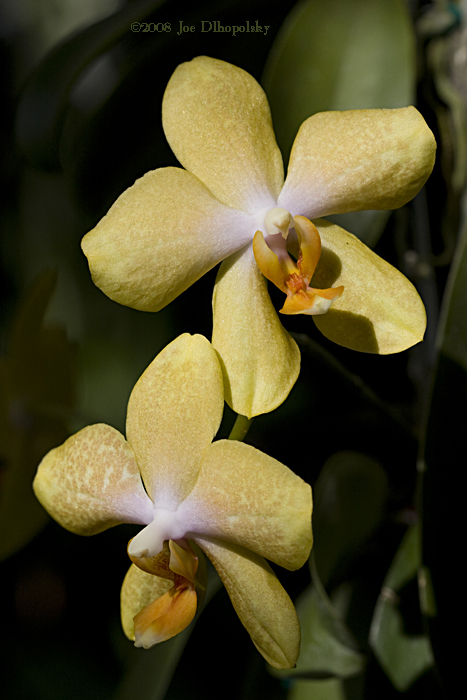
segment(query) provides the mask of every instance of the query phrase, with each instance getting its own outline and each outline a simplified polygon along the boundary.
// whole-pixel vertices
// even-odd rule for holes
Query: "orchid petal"
[[[134,617],[155,600],[162,596],[173,587],[173,581],[147,573],[132,563],[127,573],[124,580],[121,592],[121,615],[123,631],[130,640],[135,640],[134,621]]]
[[[127,418],[127,438],[134,451],[147,490],[157,508],[174,511],[192,489],[196,480],[204,451],[211,442],[219,427],[222,417],[224,401],[222,373],[216,353],[207,339],[199,335],[183,334],[163,349],[136,383],[129,400]]]
[[[202,550],[206,553],[215,567],[230,597],[236,612],[258,650],[270,665],[276,668],[291,668],[295,666],[299,654],[300,638],[300,628],[297,616],[292,602],[268,564],[262,557],[237,545],[205,537],[195,539]]]
[[[313,286],[322,287],[344,284],[344,291],[325,315],[314,317],[314,321],[319,330],[329,339],[338,344],[351,349],[370,353],[389,354],[403,351],[422,340],[426,325],[426,316],[424,306],[415,288],[404,275],[369,249],[357,238],[343,229],[325,220],[315,220],[322,242],[322,254],[312,281]]]
[[[286,182],[277,203],[293,213],[311,218],[345,212],[374,209],[395,209],[410,201],[419,191],[431,173],[434,164],[436,145],[433,135],[420,114],[413,106],[399,109],[367,110],[353,110],[341,112],[326,112],[315,114],[302,124],[293,145]]]
[[[168,141],[177,158],[184,167],[201,179],[220,201],[230,206],[253,214],[268,207],[274,207],[283,183],[283,171],[282,158],[274,136],[269,105],[263,90],[254,78],[240,68],[219,60],[201,56],[178,66],[167,85],[162,106],[163,126]]]
[[[251,244],[221,264],[215,285],[213,299],[214,321],[212,343],[220,355],[224,378],[225,400],[235,412],[250,417],[272,411],[284,402],[298,377],[300,369],[300,352],[295,342],[282,326],[275,311],[268,293],[266,282],[255,261]]]
[[[66,440],[64,444],[50,451],[40,463],[33,485],[36,496],[52,517],[68,530],[81,535],[93,535],[121,523],[147,524],[152,519],[153,505],[145,493],[133,451],[122,435],[116,429],[104,424],[97,424],[85,428]]]
[[[179,168],[168,167],[149,172],[120,196],[103,219],[82,239],[82,249],[88,259],[93,281],[107,296],[121,304],[145,311],[158,311],[174,299],[219,262],[251,240],[255,230],[254,222],[250,216],[221,204],[197,177]]]
[[[230,541],[250,549],[285,568],[292,570],[300,568],[308,559],[312,544],[311,519],[312,503],[310,486],[280,462],[249,445],[232,440],[220,440],[211,444],[205,453],[196,484],[190,494],[180,507],[180,513],[190,531]]]

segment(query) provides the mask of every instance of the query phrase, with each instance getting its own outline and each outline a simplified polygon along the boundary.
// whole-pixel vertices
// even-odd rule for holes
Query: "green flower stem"
[[[253,420],[253,418],[249,419],[245,416],[238,414],[236,420],[228,438],[228,439],[233,440],[243,441],[248,431]]]

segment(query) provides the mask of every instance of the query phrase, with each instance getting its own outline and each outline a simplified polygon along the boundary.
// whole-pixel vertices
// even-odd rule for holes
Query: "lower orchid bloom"
[[[273,410],[284,401],[300,373],[299,347],[281,325],[268,294],[265,276],[287,295],[282,314],[311,314],[319,330],[332,341],[355,350],[384,354],[400,352],[423,339],[426,323],[425,309],[414,287],[402,274],[371,251],[353,235],[319,217],[351,211],[398,208],[415,197],[433,169],[436,145],[433,135],[416,108],[344,111],[315,114],[303,123],[294,142],[285,183],[281,154],[275,140],[268,101],[260,85],[244,70],[213,58],[199,57],[177,67],[168,84],[162,106],[163,125],[168,142],[185,170],[168,166],[148,173],[122,194],[96,228],[85,236],[82,243],[95,284],[116,302],[141,310],[159,311],[220,261],[213,299],[214,324],[212,341],[222,360],[226,400],[236,412],[250,417]]]
[[[126,427],[127,439],[111,426],[100,424],[86,427],[50,453],[41,462],[33,486],[39,501],[60,524],[76,534],[91,535],[121,523],[135,523],[145,526],[127,545],[132,564],[122,586],[121,607],[123,631],[140,646],[147,648],[180,633],[193,619],[205,585],[203,552],[209,557],[224,583],[238,615],[264,659],[277,668],[294,667],[299,653],[300,629],[294,606],[264,557],[292,571],[306,562],[311,546],[311,487],[284,465],[251,446],[232,440],[212,441],[220,425],[224,403],[222,370],[215,350],[203,336],[184,334],[167,346],[150,365],[134,387],[129,400]]]

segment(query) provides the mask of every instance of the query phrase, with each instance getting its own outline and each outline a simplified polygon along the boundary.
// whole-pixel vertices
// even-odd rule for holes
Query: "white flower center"
[[[183,538],[186,533],[186,527],[182,520],[175,511],[159,508],[155,509],[153,521],[142,530],[138,534],[130,543],[128,551],[131,556],[138,557],[149,557],[156,556],[162,549],[164,540],[177,540]]]

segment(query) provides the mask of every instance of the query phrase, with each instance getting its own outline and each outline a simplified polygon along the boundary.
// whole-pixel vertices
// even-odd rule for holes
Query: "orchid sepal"
[[[234,411],[249,418],[272,411],[284,402],[296,381],[300,370],[300,352],[296,343],[280,322],[268,293],[265,279],[256,263],[251,246],[247,246],[221,264],[216,280],[213,297],[213,329],[212,344],[219,354],[224,378],[225,400]]]
[[[297,662],[300,646],[300,627],[297,615],[292,602],[265,559],[251,551],[232,543],[224,543],[214,538],[197,538],[196,542],[209,558],[216,569],[228,593],[236,612],[258,650],[270,665],[279,669],[293,668]]]

